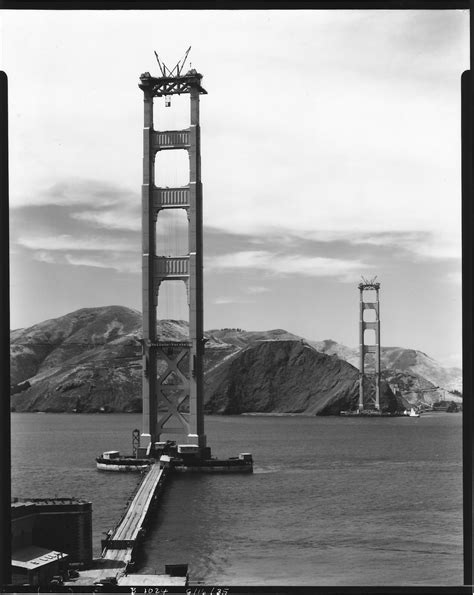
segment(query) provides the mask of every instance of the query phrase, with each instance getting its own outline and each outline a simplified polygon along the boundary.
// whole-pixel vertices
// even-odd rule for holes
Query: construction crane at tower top
[[[140,87],[144,91],[143,84],[152,92],[152,96],[156,97],[185,94],[191,92],[191,89],[196,89],[201,94],[207,94],[207,91],[199,84],[203,76],[194,69],[190,69],[187,73],[183,74],[185,64],[192,46],[190,46],[185,53],[184,57],[176,63],[172,69],[168,68],[164,62],[159,57],[156,51],[154,52],[160,71],[161,77],[154,77],[148,72],[143,73],[140,77],[142,84]]]
[[[376,276],[371,279],[367,280],[365,277],[361,276],[362,280],[362,282],[358,284],[359,289],[363,290],[364,289],[370,290],[371,289],[376,289],[376,290],[380,289],[380,283],[376,282],[377,276]]]
[[[156,51],[154,52],[163,78],[171,77],[178,77],[180,76],[186,62],[189,53],[191,49],[191,45],[187,50],[182,60],[178,61],[171,71],[162,60],[161,61]]]

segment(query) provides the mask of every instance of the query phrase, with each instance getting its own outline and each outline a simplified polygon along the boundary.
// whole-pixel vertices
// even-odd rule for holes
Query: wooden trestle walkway
[[[160,463],[154,463],[146,472],[130,504],[121,520],[113,532],[103,543],[102,558],[109,560],[120,561],[126,564],[131,563],[134,550],[144,533],[144,527],[148,513],[155,497],[159,491],[168,474],[169,467],[160,468]]]

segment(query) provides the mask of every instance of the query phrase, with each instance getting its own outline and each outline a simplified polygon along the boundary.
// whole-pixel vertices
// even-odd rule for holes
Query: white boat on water
[[[405,410],[404,413],[404,415],[410,417],[420,417],[420,412],[417,412],[413,407],[409,410]]]

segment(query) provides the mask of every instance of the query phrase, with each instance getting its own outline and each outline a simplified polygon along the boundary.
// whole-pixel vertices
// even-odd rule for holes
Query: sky
[[[460,76],[469,66],[469,15],[464,10],[130,11],[3,11],[0,15],[0,66],[9,76],[11,328],[26,327],[82,308],[118,304],[141,310],[141,214],[143,96],[137,85],[142,72],[160,75],[153,51],[170,67],[192,46],[187,63],[204,75],[202,83],[208,94],[201,96],[201,139],[204,204],[204,265],[205,329],[236,327],[251,330],[282,328],[311,340],[332,339],[352,347],[358,345],[359,285],[361,275],[381,282],[381,345],[419,349],[448,366],[462,365]],[[160,154],[155,165],[158,185],[187,184],[187,161],[181,150]],[[186,128],[189,97],[182,96],[165,108],[163,99],[155,99],[155,129]],[[159,318],[184,318],[185,285],[170,283],[160,293]],[[181,237],[186,215],[159,219],[158,233],[164,249],[186,250]]]

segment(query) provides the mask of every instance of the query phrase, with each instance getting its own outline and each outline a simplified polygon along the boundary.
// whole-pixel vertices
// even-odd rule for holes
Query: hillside
[[[118,306],[82,309],[57,319],[48,320],[32,327],[13,332],[11,339],[11,381],[14,386],[28,380],[30,387],[12,396],[12,406],[18,411],[28,410],[49,411],[99,411],[102,407],[106,410],[135,411],[141,408],[140,396],[141,366],[139,337],[141,333],[141,315],[136,311]]]
[[[442,366],[432,358],[420,351],[411,349],[403,349],[399,347],[384,347],[381,355],[384,368],[393,370],[397,370],[414,374],[429,381],[434,385],[449,390],[456,390],[462,393],[462,371],[458,368],[446,368]]]
[[[225,361],[206,377],[205,383],[206,401],[206,412],[211,413],[231,414],[251,412],[266,413],[302,413],[310,415],[338,414],[340,410],[355,407],[358,400],[358,371],[351,365],[337,358],[322,354],[303,341],[285,340],[280,342],[268,341],[252,344]],[[405,406],[397,401],[387,384],[383,383],[381,401],[383,410],[394,411]]]
[[[385,347],[381,346],[381,369],[405,373],[429,382],[429,387],[438,387],[448,390],[456,390],[462,393],[462,370],[458,368],[448,368],[444,367],[426,354],[418,350],[395,347]],[[335,355],[359,368],[359,355],[358,350],[350,348],[331,340],[309,342],[320,352],[330,355]],[[370,365],[371,361],[368,355],[366,361]],[[429,388],[427,387],[420,386],[420,388]]]
[[[100,308],[85,308],[55,319],[48,320],[26,329],[11,331],[11,407],[17,411],[141,411],[141,313],[118,305]],[[351,364],[351,350],[332,341],[310,343],[282,329],[257,332],[238,329],[216,329],[206,332],[205,370],[207,411],[215,413],[246,411],[304,412],[311,414],[326,412],[340,399],[346,409],[356,393],[353,386],[358,372]],[[447,371],[419,351],[386,348],[393,365],[404,366],[406,371],[391,369],[384,372],[388,394],[399,389],[406,402],[438,400],[433,383],[416,370],[442,378]],[[158,322],[158,332],[161,337],[177,341],[187,338],[187,322],[167,320]],[[404,351],[410,354],[403,358]]]

